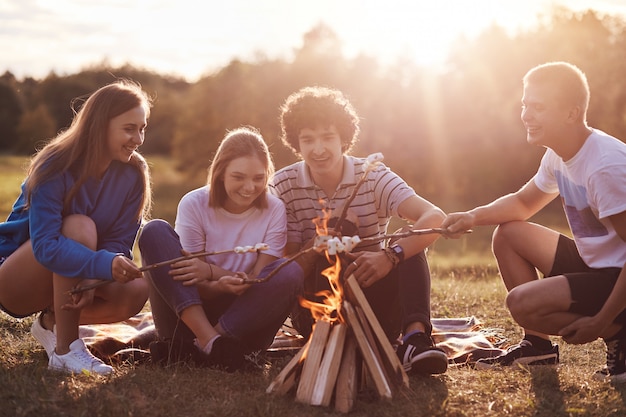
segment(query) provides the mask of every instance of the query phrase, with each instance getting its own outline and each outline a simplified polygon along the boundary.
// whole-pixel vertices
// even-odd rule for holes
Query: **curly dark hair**
[[[356,142],[360,130],[359,125],[359,118],[353,106],[340,90],[323,87],[314,86],[303,88],[289,96],[281,107],[280,121],[282,133],[281,140],[285,146],[289,147],[295,154],[299,154],[300,150],[299,143],[299,135],[302,129],[309,128],[314,129],[319,126],[328,127],[334,125],[338,132],[342,143],[342,149],[344,153],[348,153]]]

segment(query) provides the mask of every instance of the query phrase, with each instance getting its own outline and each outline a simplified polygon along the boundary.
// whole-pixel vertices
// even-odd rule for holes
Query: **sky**
[[[443,63],[452,42],[460,36],[473,37],[492,24],[496,24],[513,33],[537,24],[538,16],[549,14],[552,7],[559,5],[575,11],[592,8],[598,12],[626,17],[626,0],[486,0],[223,0],[219,1],[167,0],[0,0],[0,74],[9,71],[19,78],[29,76],[41,79],[52,71],[60,75],[75,73],[86,67],[104,62],[112,66],[127,64],[164,74],[180,76],[192,82],[226,65],[234,58],[253,61],[258,57],[291,59],[294,50],[302,46],[303,35],[319,23],[324,23],[333,29],[342,43],[344,56],[349,57],[362,53],[375,57],[383,64],[406,57],[421,65],[437,65]]]

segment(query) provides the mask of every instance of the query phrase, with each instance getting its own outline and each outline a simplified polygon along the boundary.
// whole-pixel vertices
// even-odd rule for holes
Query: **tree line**
[[[343,56],[341,42],[334,31],[322,22],[304,35],[302,46],[294,50],[293,59],[270,59],[260,54],[253,62],[234,60],[224,67],[192,83],[180,78],[156,73],[130,65],[113,68],[105,63],[96,64],[75,74],[61,76],[53,73],[40,80],[27,77],[20,81],[8,71],[0,77],[0,152],[27,155],[70,123],[73,115],[70,102],[80,106],[80,98],[117,78],[128,78],[139,82],[155,101],[142,151],[145,155],[158,154],[171,157],[179,169],[193,178],[204,177],[219,142],[227,130],[246,124],[258,127],[270,146],[278,168],[296,160],[279,141],[278,107],[290,93],[306,85],[322,85],[340,89],[348,95],[362,118],[362,133],[353,153],[361,156],[382,151],[386,163],[407,180],[419,193],[448,211],[468,208],[519,188],[534,172],[544,150],[528,146],[520,117],[521,79],[528,69],[543,62],[565,60],[579,66],[587,75],[592,93],[588,119],[590,125],[626,140],[626,22],[621,18],[592,11],[576,12],[558,7],[548,15],[539,18],[533,28],[513,34],[494,24],[474,39],[459,38],[450,51],[444,68],[436,70],[416,64],[407,58],[400,58],[392,65],[382,66],[375,57],[363,54],[352,58]]]

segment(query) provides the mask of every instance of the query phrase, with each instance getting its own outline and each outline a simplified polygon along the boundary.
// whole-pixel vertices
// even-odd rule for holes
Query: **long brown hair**
[[[274,171],[274,165],[268,147],[259,131],[251,127],[241,127],[229,132],[221,142],[209,170],[208,178],[209,192],[210,196],[209,203],[209,207],[223,207],[227,199],[227,194],[224,185],[224,176],[227,167],[232,160],[242,157],[252,156],[258,157],[265,167],[265,189]],[[253,203],[256,207],[263,208],[267,208],[268,204],[267,199],[267,192],[260,195]]]
[[[57,173],[72,170],[77,180],[64,198],[64,212],[66,212],[77,191],[88,177],[98,175],[97,170],[100,166],[106,152],[109,123],[111,119],[142,105],[148,118],[151,106],[151,100],[138,83],[127,80],[119,80],[99,89],[87,98],[78,111],[74,110],[75,116],[69,128],[60,133],[35,154],[30,163],[25,190],[28,207],[33,192],[36,188]],[[149,169],[146,161],[142,155],[135,151],[128,162],[140,172],[144,182],[143,200],[137,215],[138,220],[149,216],[152,202],[151,183]]]

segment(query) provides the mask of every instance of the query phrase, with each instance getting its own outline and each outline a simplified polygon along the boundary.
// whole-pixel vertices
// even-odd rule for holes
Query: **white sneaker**
[[[44,328],[41,323],[41,320],[43,316],[43,313],[40,313],[35,319],[31,327],[31,333],[36,340],[44,347],[49,358],[50,358],[55,349],[56,345],[56,337],[55,332]]]
[[[70,352],[63,355],[59,355],[53,350],[49,360],[49,369],[64,371],[70,373],[93,373],[102,375],[106,375],[113,372],[113,368],[102,361],[98,358],[92,355],[85,345],[82,339],[79,338],[70,344]]]

